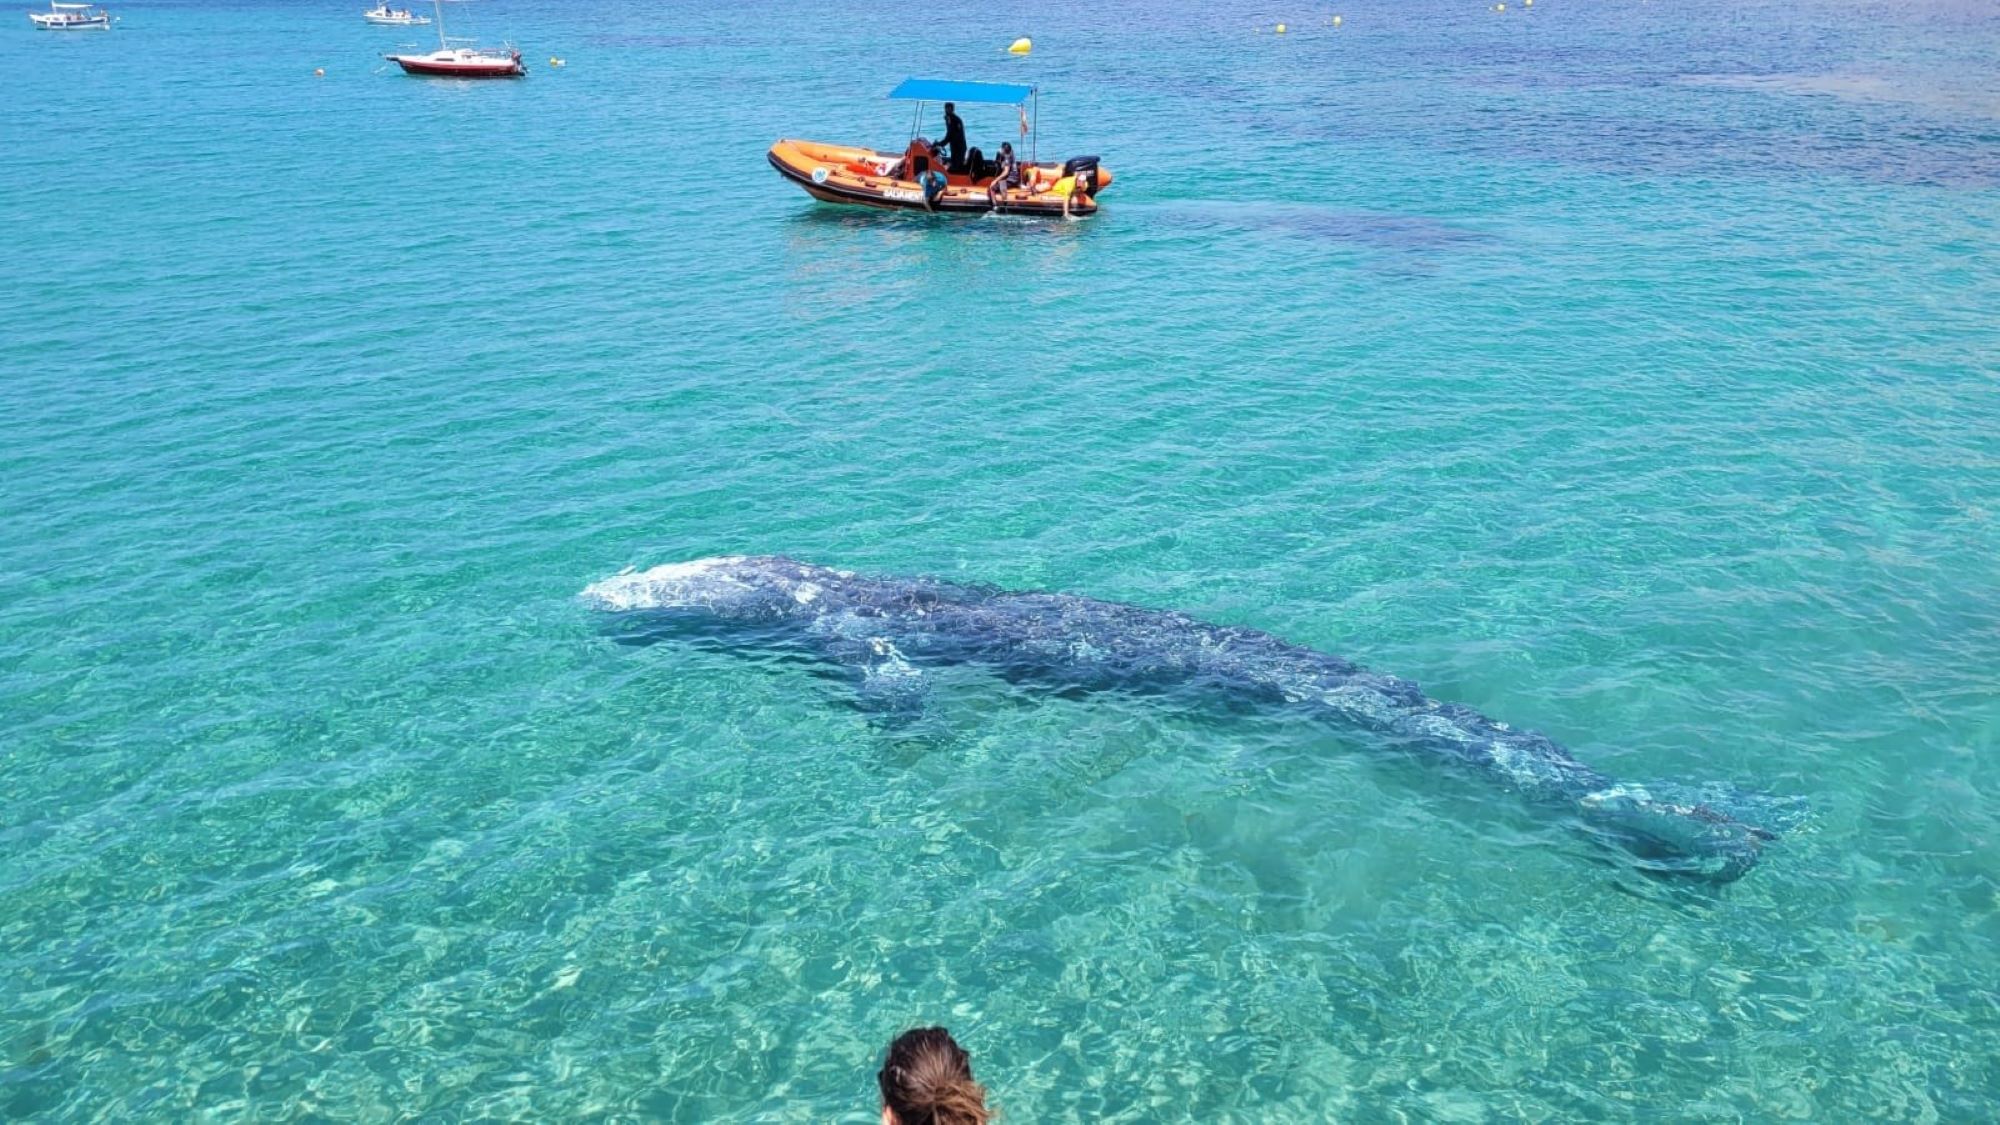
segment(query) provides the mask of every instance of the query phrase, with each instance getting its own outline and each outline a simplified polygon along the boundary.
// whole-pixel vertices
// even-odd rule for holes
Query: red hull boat
[[[471,45],[472,39],[446,37],[442,10],[442,0],[433,0],[439,36],[439,50],[425,54],[387,54],[385,58],[398,64],[407,75],[476,79],[524,77],[525,73],[519,50],[508,45],[504,52],[481,50],[469,45],[451,46],[455,42]]]
[[[518,49],[505,55],[484,53],[464,48],[437,51],[426,55],[386,55],[387,59],[395,62],[409,75],[466,78],[517,78],[526,75]]]

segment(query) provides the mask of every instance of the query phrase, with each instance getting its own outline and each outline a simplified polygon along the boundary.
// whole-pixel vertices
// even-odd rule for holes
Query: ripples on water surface
[[[1530,11],[1428,1],[1310,8],[972,5],[582,6],[499,0],[469,9],[475,30],[569,62],[513,85],[427,83],[384,73],[374,54],[418,33],[366,28],[346,4],[133,2],[116,34],[68,38],[0,27],[6,299],[0,303],[0,1117],[473,1115],[871,1120],[876,1051],[904,1024],[943,1021],[963,1036],[1010,1119],[1990,1118],[2000,1091],[1999,557],[2000,115],[1990,83],[2000,24],[1991,6],[1543,0]],[[804,668],[665,646],[612,645],[574,595],[618,568],[734,550],[1089,594],[1275,631],[1549,734],[1616,776],[1732,782],[1807,801],[1812,814],[1747,880],[1704,897],[1638,879],[1480,788],[1356,753],[1328,731],[1123,701],[1040,699],[973,672],[954,677],[919,730],[880,730]],[[1044,151],[1101,151],[1120,179],[1090,223],[935,222],[817,210],[762,163],[778,134],[893,141],[905,116],[878,95],[909,72],[1041,82]],[[1007,112],[971,112],[974,143],[997,144]]]

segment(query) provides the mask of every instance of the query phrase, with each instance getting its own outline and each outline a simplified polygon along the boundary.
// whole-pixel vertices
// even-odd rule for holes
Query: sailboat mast
[[[440,41],[440,51],[448,50],[448,46],[445,35],[445,29],[442,17],[442,0],[434,0],[434,8]]]

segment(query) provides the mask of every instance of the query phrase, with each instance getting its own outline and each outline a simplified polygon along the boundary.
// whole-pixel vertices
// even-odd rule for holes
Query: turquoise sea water
[[[349,4],[132,2],[112,35],[0,32],[0,1117],[872,1119],[878,1051],[905,1025],[949,1024],[1010,1120],[1986,1119],[2000,1107],[2000,97],[2000,16],[1990,4],[1584,0],[1389,3],[584,5],[492,0],[469,10],[470,31],[518,39],[534,73],[520,84],[431,83],[386,72],[376,54],[423,33],[368,28]],[[1806,815],[1746,880],[1708,895],[1639,878],[1502,794],[1360,751],[1332,730],[1115,698],[1049,699],[968,670],[915,729],[885,730],[797,665],[608,639],[576,593],[618,569],[726,552],[781,552],[837,566],[1070,591],[1272,630],[1549,734],[1614,776],[1724,782],[1804,802]],[[909,118],[879,95],[907,73],[1039,82],[1044,155],[1099,151],[1119,178],[1090,222],[937,221],[819,208],[763,164],[777,135],[897,144]],[[968,112],[974,144],[1005,138],[1011,110]]]

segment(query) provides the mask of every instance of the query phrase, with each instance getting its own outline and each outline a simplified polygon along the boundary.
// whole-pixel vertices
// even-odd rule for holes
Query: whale
[[[1208,623],[1183,613],[1054,592],[1024,591],[931,578],[866,575],[777,556],[731,555],[632,569],[590,584],[580,596],[608,618],[607,632],[626,644],[644,645],[673,640],[720,649],[784,654],[853,683],[859,707],[892,716],[921,710],[929,691],[927,671],[949,666],[981,666],[1013,683],[1076,699],[1104,692],[1168,699],[1190,706],[1279,711],[1306,716],[1364,741],[1490,783],[1531,807],[1561,817],[1644,873],[1718,884],[1737,880],[1754,868],[1777,833],[1740,817],[1734,789],[1622,782],[1588,766],[1547,736],[1489,718],[1468,706],[1429,698],[1414,683],[1253,628]]]

